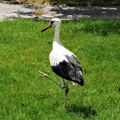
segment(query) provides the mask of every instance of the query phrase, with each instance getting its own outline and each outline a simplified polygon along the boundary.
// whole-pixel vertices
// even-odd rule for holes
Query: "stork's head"
[[[47,26],[42,30],[40,31],[42,32],[52,27],[55,27],[60,25],[61,24],[61,20],[58,18],[54,18],[49,22],[48,26]]]

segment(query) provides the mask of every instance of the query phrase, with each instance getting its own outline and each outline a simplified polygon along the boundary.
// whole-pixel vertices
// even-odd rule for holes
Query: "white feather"
[[[68,50],[61,45],[59,44],[61,43],[58,43],[55,41],[54,40],[53,47],[54,45],[53,49],[50,54],[49,57],[50,62],[51,66],[57,66],[60,62],[64,61],[68,62],[67,58],[65,57],[66,55],[71,56],[73,53]]]
[[[78,86],[78,83],[73,82],[71,83],[75,86]]]

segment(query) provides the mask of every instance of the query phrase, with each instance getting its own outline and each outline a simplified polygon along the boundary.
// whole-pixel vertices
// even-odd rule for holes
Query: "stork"
[[[62,81],[61,88],[64,88],[65,92],[66,99],[67,99],[68,93],[69,92],[68,81],[74,82],[73,83],[73,85],[82,85],[83,87],[84,83],[84,82],[82,74],[82,68],[79,61],[78,60],[75,54],[70,51],[63,46],[60,41],[59,38],[60,29],[61,21],[59,18],[53,18],[50,22],[47,27],[46,27],[42,30],[40,31],[42,32],[48,29],[53,27],[55,28],[55,32],[53,40],[52,49],[52,50],[49,56],[50,64],[53,71],[55,73],[62,78]]]

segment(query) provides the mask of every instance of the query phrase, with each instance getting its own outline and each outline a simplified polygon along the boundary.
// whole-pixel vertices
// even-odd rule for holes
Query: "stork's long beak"
[[[50,24],[49,25],[45,27],[45,28],[40,31],[43,32],[52,27]]]

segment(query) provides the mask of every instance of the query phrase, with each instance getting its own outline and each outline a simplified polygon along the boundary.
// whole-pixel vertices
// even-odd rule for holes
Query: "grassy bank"
[[[64,95],[64,91],[57,86],[46,78],[42,78],[38,77],[38,71],[40,70],[47,73],[54,79],[60,82],[60,78],[55,75],[51,70],[48,57],[51,50],[52,41],[54,29],[50,30],[40,34],[40,30],[49,22],[44,21],[36,22],[29,20],[15,20],[13,21],[8,21],[0,22],[0,88],[0,120],[64,120],[74,120],[119,120],[120,116],[120,61],[120,54],[119,56],[120,48],[120,20],[89,20],[73,21],[63,22],[61,30],[61,40],[64,46],[68,48],[76,54],[81,62],[83,68],[85,81],[85,87],[79,87],[81,86],[76,87],[69,84],[70,88],[70,92],[68,102],[68,106],[66,109],[63,107]]]

